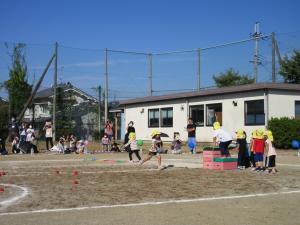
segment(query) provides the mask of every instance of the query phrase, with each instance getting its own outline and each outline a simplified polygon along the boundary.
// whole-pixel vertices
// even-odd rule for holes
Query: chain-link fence
[[[72,93],[72,102],[69,113],[76,115],[77,119],[73,118],[76,123],[65,125],[71,127],[82,136],[99,136],[99,130],[103,128],[104,118],[108,117],[105,105],[105,89],[107,88],[108,105],[125,99],[180,92],[199,90],[216,86],[213,77],[232,69],[243,75],[247,75],[252,78],[257,77],[257,82],[272,82],[272,72],[275,72],[276,83],[283,81],[279,73],[280,68],[277,51],[275,62],[272,58],[272,35],[265,35],[256,40],[252,38],[244,40],[204,47],[197,48],[190,50],[163,52],[131,52],[107,49],[83,49],[65,46],[58,43],[57,54],[57,67],[54,59],[39,88],[34,101],[35,109],[27,110],[24,117],[30,121],[34,120],[42,123],[53,116],[53,86],[55,82],[55,72],[57,68],[57,83],[63,93]],[[47,64],[51,58],[56,53],[55,44],[47,45],[25,43],[24,52],[27,68],[27,80],[29,84],[36,85]],[[275,38],[281,57],[290,56],[295,49],[300,49],[300,32],[276,34]],[[4,84],[9,78],[9,71],[12,66],[12,53],[16,43],[1,42],[0,47],[0,83]],[[0,96],[8,101],[8,93],[5,88],[1,88]],[[272,63],[275,63],[275,70],[272,71]],[[58,108],[57,117],[61,116]],[[59,101],[66,100],[64,96]]]

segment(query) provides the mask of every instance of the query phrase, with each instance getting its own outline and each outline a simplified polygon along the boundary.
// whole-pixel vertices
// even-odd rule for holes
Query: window
[[[265,123],[264,104],[264,100],[255,100],[253,101],[245,101],[245,125],[264,125]]]
[[[295,119],[299,119],[300,121],[300,101],[295,101]]]
[[[159,127],[159,109],[149,109],[148,112],[148,127]]]
[[[212,104],[206,105],[206,125],[208,126],[212,126],[214,122],[219,122],[222,126],[222,104],[220,103],[216,104]]]
[[[204,126],[204,105],[196,105],[194,106],[190,106],[189,115],[190,119],[191,117],[196,126]]]
[[[173,125],[173,108],[162,108],[161,111],[161,127],[172,127]]]

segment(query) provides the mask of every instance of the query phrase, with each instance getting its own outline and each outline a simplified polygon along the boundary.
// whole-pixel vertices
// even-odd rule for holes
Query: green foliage
[[[73,106],[76,102],[74,95],[70,92],[66,92],[62,87],[58,87],[57,90],[57,111],[56,134],[57,138],[61,137],[62,136],[67,135],[70,133],[74,133],[75,123],[73,116]]]
[[[296,140],[300,141],[300,120],[284,117],[282,118],[272,118],[268,123],[268,129],[272,131],[273,133],[274,140],[274,144],[276,148],[284,149],[288,149],[291,148],[291,144],[292,140]]]
[[[9,107],[8,103],[4,102],[3,103],[0,99],[0,137],[4,138],[5,140],[8,134],[8,130],[7,126],[9,118],[8,111]]]
[[[225,72],[226,73],[221,73],[218,75],[214,75],[213,78],[218,88],[219,87],[223,87],[234,86],[239,85],[250,84],[254,83],[254,78],[251,78],[247,75],[240,75],[238,71],[234,71],[231,67],[230,69]]]
[[[285,56],[281,63],[280,73],[284,79],[285,82],[287,83],[291,83],[300,84],[300,51],[298,50],[294,50],[293,54],[290,58],[287,56]]]
[[[11,115],[18,115],[22,109],[22,108],[29,97],[31,93],[32,89],[32,85],[29,85],[27,81],[27,67],[25,59],[25,55],[24,51],[25,45],[23,44],[16,44],[18,45],[14,46],[13,52],[11,56],[12,64],[9,73],[10,80],[5,81],[4,86],[8,91],[9,95],[9,103],[10,111]]]

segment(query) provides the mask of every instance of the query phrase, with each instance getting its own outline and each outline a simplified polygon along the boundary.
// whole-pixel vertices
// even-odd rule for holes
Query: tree
[[[75,123],[74,118],[74,108],[73,106],[76,102],[75,98],[72,92],[70,91],[65,91],[65,87],[60,85],[57,89],[57,119],[56,123],[57,123],[56,127],[57,133],[57,137],[60,137],[74,132]]]
[[[225,72],[226,73],[221,73],[218,75],[214,75],[213,78],[217,87],[224,87],[240,85],[247,84],[251,84],[255,82],[254,78],[251,78],[247,75],[240,75],[238,71],[234,71],[231,67],[230,69]]]
[[[11,56],[12,64],[9,70],[9,80],[4,82],[4,86],[7,90],[9,95],[9,109],[10,115],[18,115],[22,109],[26,101],[29,97],[31,93],[32,89],[32,85],[28,84],[27,79],[27,67],[25,59],[25,55],[24,50],[26,46],[23,44],[18,44],[13,47],[13,52]]]
[[[291,83],[300,84],[300,51],[298,50],[294,50],[293,54],[290,58],[287,56],[284,57],[280,64],[281,64],[280,73],[284,79],[285,82],[287,83]]]

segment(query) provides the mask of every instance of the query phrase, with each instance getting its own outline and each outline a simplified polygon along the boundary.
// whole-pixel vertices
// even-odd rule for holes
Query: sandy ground
[[[0,170],[8,174],[0,178],[0,184],[12,184],[27,188],[29,195],[11,204],[0,207],[0,224],[300,224],[300,217],[296,210],[300,205],[300,192],[294,193],[286,193],[300,190],[300,158],[295,156],[293,152],[284,152],[277,158],[279,173],[272,175],[248,171],[217,171],[205,170],[201,168],[201,160],[202,154],[177,156],[171,155],[163,155],[164,163],[173,166],[161,171],[157,170],[155,159],[143,166],[127,163],[127,154],[101,154],[93,156],[75,155],[52,155],[42,154],[33,156],[27,155],[8,156],[1,158]],[[30,211],[45,209],[53,209],[121,205],[151,202],[160,202],[184,199],[189,200],[205,198],[210,200],[191,202],[138,206],[74,210],[63,212],[52,212],[17,214],[7,215],[7,213]],[[14,187],[5,187],[5,191],[0,194],[0,202],[19,194],[20,190]],[[217,199],[224,196],[241,196],[265,193],[279,193],[283,194],[260,196],[251,196],[247,198],[229,199]],[[74,175],[74,171],[79,173]],[[75,180],[79,184],[74,184]]]

